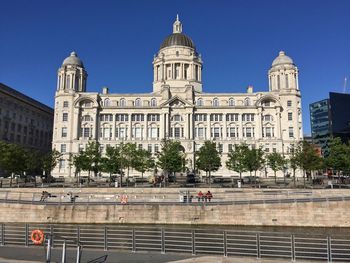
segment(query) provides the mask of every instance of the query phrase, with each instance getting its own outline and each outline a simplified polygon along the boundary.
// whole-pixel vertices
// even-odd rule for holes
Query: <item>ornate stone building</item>
[[[191,38],[182,33],[182,25],[177,16],[173,26],[173,33],[164,40],[153,60],[154,74],[153,91],[149,93],[127,94],[110,94],[107,87],[100,93],[86,91],[87,73],[81,60],[74,51],[65,59],[58,71],[57,90],[55,98],[55,114],[53,140],[53,147],[65,154],[54,172],[54,176],[70,176],[74,168],[68,166],[68,153],[76,153],[83,149],[90,140],[98,141],[103,149],[108,145],[116,145],[122,142],[132,142],[154,153],[159,152],[162,138],[179,140],[183,147],[190,167],[194,167],[195,153],[206,140],[215,140],[222,155],[222,169],[215,173],[222,176],[235,175],[233,171],[228,171],[225,166],[227,155],[234,145],[244,142],[254,147],[262,147],[267,152],[277,151],[287,155],[292,145],[302,139],[301,97],[298,82],[298,70],[291,58],[281,51],[273,61],[268,74],[268,92],[254,92],[253,87],[249,86],[246,93],[207,93],[202,91],[202,68],[203,62]]]

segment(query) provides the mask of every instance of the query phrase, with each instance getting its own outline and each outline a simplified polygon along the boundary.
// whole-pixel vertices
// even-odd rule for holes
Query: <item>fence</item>
[[[187,253],[195,255],[210,254],[225,256],[249,256],[259,258],[286,258],[294,261],[301,260],[321,260],[330,262],[343,261],[350,261],[350,236],[342,236],[296,234],[277,232],[272,232],[207,229],[201,229],[170,227],[143,227],[108,225],[81,225],[59,224],[46,225],[30,224],[12,224],[2,223],[0,229],[0,243],[3,247],[7,245],[26,246],[34,246],[30,239],[31,232],[35,229],[40,229],[51,235],[53,247],[61,247],[65,240],[68,247],[75,247],[79,243],[85,248],[91,248],[104,250],[143,251],[149,251],[163,253]]]

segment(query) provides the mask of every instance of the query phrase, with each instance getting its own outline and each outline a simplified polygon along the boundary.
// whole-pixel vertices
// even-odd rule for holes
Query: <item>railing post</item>
[[[161,228],[161,254],[165,254],[165,233],[164,228]]]
[[[5,244],[5,225],[3,222],[1,225],[1,245],[4,246]]]
[[[296,260],[295,255],[295,237],[293,233],[291,236],[291,260],[294,261]]]
[[[224,252],[224,256],[227,257],[227,233],[225,230],[223,233],[223,240]]]
[[[192,233],[192,255],[196,255],[195,239],[195,231],[193,228]]]
[[[80,241],[80,227],[78,224],[77,229],[77,244],[79,247]]]
[[[260,233],[257,233],[256,236],[256,242],[257,254],[257,258],[259,259],[261,258],[260,243]]]
[[[108,236],[108,230],[106,225],[104,228],[104,250],[107,251],[108,247],[108,238],[107,234]]]
[[[136,247],[135,232],[135,228],[132,228],[132,252],[136,252]]]
[[[28,247],[28,237],[29,227],[27,223],[25,225],[25,246]]]
[[[328,262],[332,262],[332,254],[331,241],[331,237],[329,234],[327,237],[327,248]]]

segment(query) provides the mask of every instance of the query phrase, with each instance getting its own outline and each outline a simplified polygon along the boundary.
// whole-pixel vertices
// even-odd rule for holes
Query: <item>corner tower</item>
[[[179,91],[183,88],[190,86],[192,86],[196,92],[202,92],[202,59],[198,54],[195,46],[191,38],[182,33],[182,24],[177,16],[176,20],[173,24],[173,33],[166,38],[162,43],[159,51],[155,56],[153,62],[154,71],[153,92],[157,92],[161,91],[163,87],[168,87],[172,91]]]

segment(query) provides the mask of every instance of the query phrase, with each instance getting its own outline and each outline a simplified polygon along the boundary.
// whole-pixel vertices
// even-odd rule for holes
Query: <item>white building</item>
[[[298,83],[298,70],[291,58],[282,51],[273,61],[268,74],[269,86],[267,92],[254,92],[253,87],[249,86],[246,93],[205,93],[202,89],[202,68],[203,62],[191,38],[182,33],[182,25],[178,18],[173,25],[173,33],[164,40],[153,60],[154,74],[153,91],[149,93],[125,94],[110,94],[107,87],[100,93],[86,91],[87,72],[82,62],[75,52],[65,59],[58,71],[57,89],[55,97],[55,114],[53,140],[53,147],[65,154],[53,173],[54,176],[73,176],[74,167],[68,165],[69,153],[78,153],[91,140],[98,141],[102,148],[128,142],[132,142],[154,153],[159,152],[162,138],[176,139],[181,142],[190,166],[194,166],[194,153],[207,140],[215,140],[222,155],[222,168],[215,175],[235,175],[235,173],[226,169],[225,164],[227,154],[234,144],[244,142],[254,147],[263,147],[266,152],[276,151],[287,155],[291,146],[302,139],[301,96]]]

